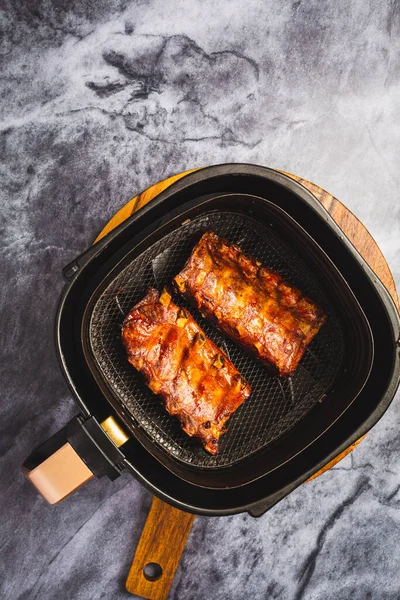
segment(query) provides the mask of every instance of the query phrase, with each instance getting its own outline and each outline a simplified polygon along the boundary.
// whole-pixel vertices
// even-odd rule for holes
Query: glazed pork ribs
[[[208,339],[200,327],[188,312],[175,304],[166,290],[161,294],[151,287],[145,297],[133,307],[125,319],[122,329],[122,340],[127,352],[129,362],[143,374],[150,389],[161,396],[167,411],[179,418],[183,430],[189,435],[200,439],[205,449],[212,454],[218,454],[218,440],[224,432],[224,425],[229,418],[250,394],[250,387],[221,349]]]
[[[213,322],[225,333],[281,376],[288,376],[293,374],[308,346],[326,320],[324,312],[316,303],[302,294],[300,290],[285,281],[279,274],[264,266],[257,260],[244,254],[239,247],[220,237],[212,231],[207,231],[201,238],[193,250],[184,268],[174,279],[175,287],[198,308],[202,314]]]

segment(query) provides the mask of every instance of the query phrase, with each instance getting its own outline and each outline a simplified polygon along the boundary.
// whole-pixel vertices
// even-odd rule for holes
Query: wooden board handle
[[[166,600],[177,568],[193,523],[195,516],[177,509],[154,497],[126,582],[126,588],[130,593],[135,594],[149,600]]]

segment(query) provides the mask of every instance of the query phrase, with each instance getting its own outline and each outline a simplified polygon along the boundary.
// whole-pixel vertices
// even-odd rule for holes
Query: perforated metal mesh
[[[261,224],[246,215],[232,212],[210,212],[182,225],[149,248],[131,262],[114,278],[95,303],[90,321],[90,343],[97,366],[110,389],[140,427],[166,451],[178,459],[197,467],[207,468],[226,467],[257,451],[289,430],[320,400],[332,384],[340,367],[343,351],[343,341],[340,326],[333,310],[312,273],[293,251],[271,228]],[[327,321],[307,350],[303,359],[292,378],[271,377],[266,368],[218,331],[194,309],[179,297],[175,296],[176,303],[189,309],[209,337],[218,345],[223,347],[234,364],[250,383],[252,390],[251,396],[235,413],[228,422],[228,432],[221,437],[219,455],[212,456],[205,452],[196,440],[188,437],[181,429],[178,421],[166,412],[160,401],[146,386],[142,378],[128,362],[120,337],[120,329],[124,318],[134,304],[141,299],[150,285],[160,290],[165,285],[170,285],[173,278],[183,266],[196,242],[208,228],[238,245],[247,253],[280,272],[285,278],[323,306],[328,316]]]

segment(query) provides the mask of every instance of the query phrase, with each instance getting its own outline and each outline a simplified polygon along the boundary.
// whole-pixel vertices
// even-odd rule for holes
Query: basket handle
[[[177,568],[193,523],[195,515],[184,512],[169,505],[153,496],[152,504],[133,559],[126,583],[126,591],[150,600],[166,600]]]
[[[80,415],[73,419],[62,429],[34,450],[22,465],[22,470],[25,475],[47,502],[55,504],[61,501],[95,476],[100,477],[108,475],[110,479],[114,479],[120,475],[124,456],[117,448],[127,441],[128,437],[113,417],[108,418],[100,424],[92,417],[85,419]]]
[[[42,496],[49,504],[55,504],[64,499],[92,478],[95,476],[68,442],[67,442],[42,462],[31,470],[25,466],[22,467],[23,472],[28,479]]]

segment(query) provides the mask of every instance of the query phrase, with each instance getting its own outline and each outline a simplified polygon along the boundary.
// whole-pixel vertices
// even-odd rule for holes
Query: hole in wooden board
[[[162,568],[158,563],[150,562],[145,565],[143,569],[143,573],[146,580],[151,581],[155,581],[159,580],[162,574]]]

